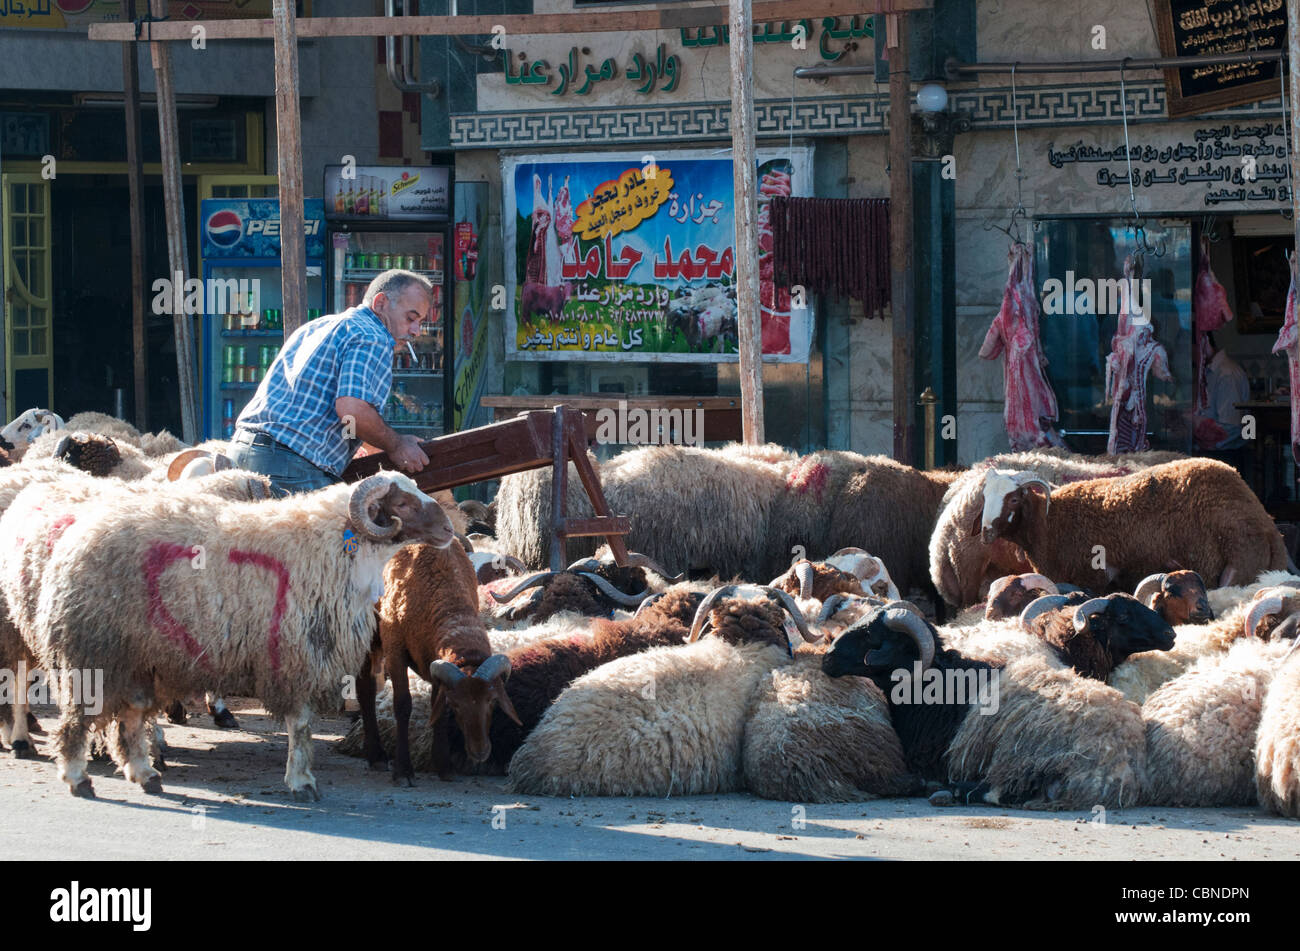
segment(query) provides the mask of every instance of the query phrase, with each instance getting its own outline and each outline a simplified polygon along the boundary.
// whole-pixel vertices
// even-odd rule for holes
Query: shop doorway
[[[116,412],[119,395],[125,418],[135,418],[129,216],[129,190],[124,176],[67,175],[50,182],[52,301],[52,408],[65,417],[80,411]],[[149,429],[181,432],[172,316],[152,313],[153,281],[169,274],[162,185],[145,182],[143,208],[145,235],[145,307]],[[188,235],[194,235],[195,188],[184,188]],[[190,247],[190,271],[193,275],[194,248]]]

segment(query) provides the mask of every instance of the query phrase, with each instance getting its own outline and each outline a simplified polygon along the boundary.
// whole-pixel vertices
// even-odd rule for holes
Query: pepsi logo
[[[225,249],[233,248],[241,240],[243,233],[243,222],[239,215],[231,210],[225,209],[214,212],[206,222],[206,234],[208,238],[215,246]]]

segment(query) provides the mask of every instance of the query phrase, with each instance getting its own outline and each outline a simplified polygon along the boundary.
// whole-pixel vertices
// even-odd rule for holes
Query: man
[[[406,270],[386,270],[368,285],[361,306],[305,324],[291,335],[237,421],[229,455],[236,466],[267,475],[275,489],[285,494],[310,491],[336,483],[362,440],[385,450],[395,465],[408,472],[420,472],[429,461],[415,436],[398,434],[385,424],[380,415],[391,391],[393,354],[418,333],[421,322],[429,319],[432,303],[431,285],[424,277]]]
[[[1205,448],[1237,448],[1244,444],[1240,438],[1243,412],[1236,407],[1237,403],[1247,402],[1250,398],[1250,384],[1245,370],[1227,354],[1225,350],[1218,349],[1211,332],[1207,338],[1214,355],[1206,366],[1206,381],[1208,401],[1203,413],[1216,421],[1223,431],[1222,437],[1216,432],[1203,432],[1198,428],[1198,442]]]

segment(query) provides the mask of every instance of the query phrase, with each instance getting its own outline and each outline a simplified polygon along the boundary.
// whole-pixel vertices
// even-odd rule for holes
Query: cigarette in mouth
[[[413,362],[418,364],[418,359],[414,350],[410,342],[406,340],[406,346]]]

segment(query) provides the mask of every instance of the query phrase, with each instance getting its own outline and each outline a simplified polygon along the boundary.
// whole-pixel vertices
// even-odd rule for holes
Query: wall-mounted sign
[[[732,161],[706,149],[659,152],[652,159],[637,152],[598,156],[510,156],[503,159],[504,221],[507,285],[506,347],[508,359],[552,359],[726,362],[738,359]],[[774,285],[768,202],[773,195],[807,195],[811,189],[811,149],[759,151],[759,266],[763,355],[768,361],[805,363],[814,321],[811,307],[795,308],[787,291]]]
[[[1287,45],[1286,0],[1155,0],[1156,24],[1162,55],[1167,57],[1236,53],[1252,50],[1284,50]],[[1187,67],[1165,70],[1168,111],[1171,117],[1189,115],[1279,96],[1278,61]]]
[[[570,47],[565,61],[555,66],[555,76],[551,75],[551,65],[545,60],[528,61],[527,53],[503,50],[504,74],[507,85],[555,85],[550,91],[552,95],[587,95],[597,83],[618,79],[620,75],[619,65],[613,57],[607,57],[597,65],[583,62],[583,48]],[[623,80],[635,84],[637,93],[647,94],[658,88],[670,93],[677,88],[680,80],[680,59],[675,55],[666,55],[666,45],[659,44],[653,57],[644,57],[637,51],[625,67]]]
[[[326,215],[331,220],[350,220],[372,222],[378,220],[446,220],[450,212],[451,168],[443,166],[356,166],[334,165],[325,168],[324,192]]]
[[[278,199],[205,199],[200,203],[201,253],[205,259],[255,258],[260,259],[280,258],[281,252],[280,204]],[[322,199],[307,198],[304,202],[306,244],[305,249],[307,260],[318,261],[324,257],[325,232]]]

